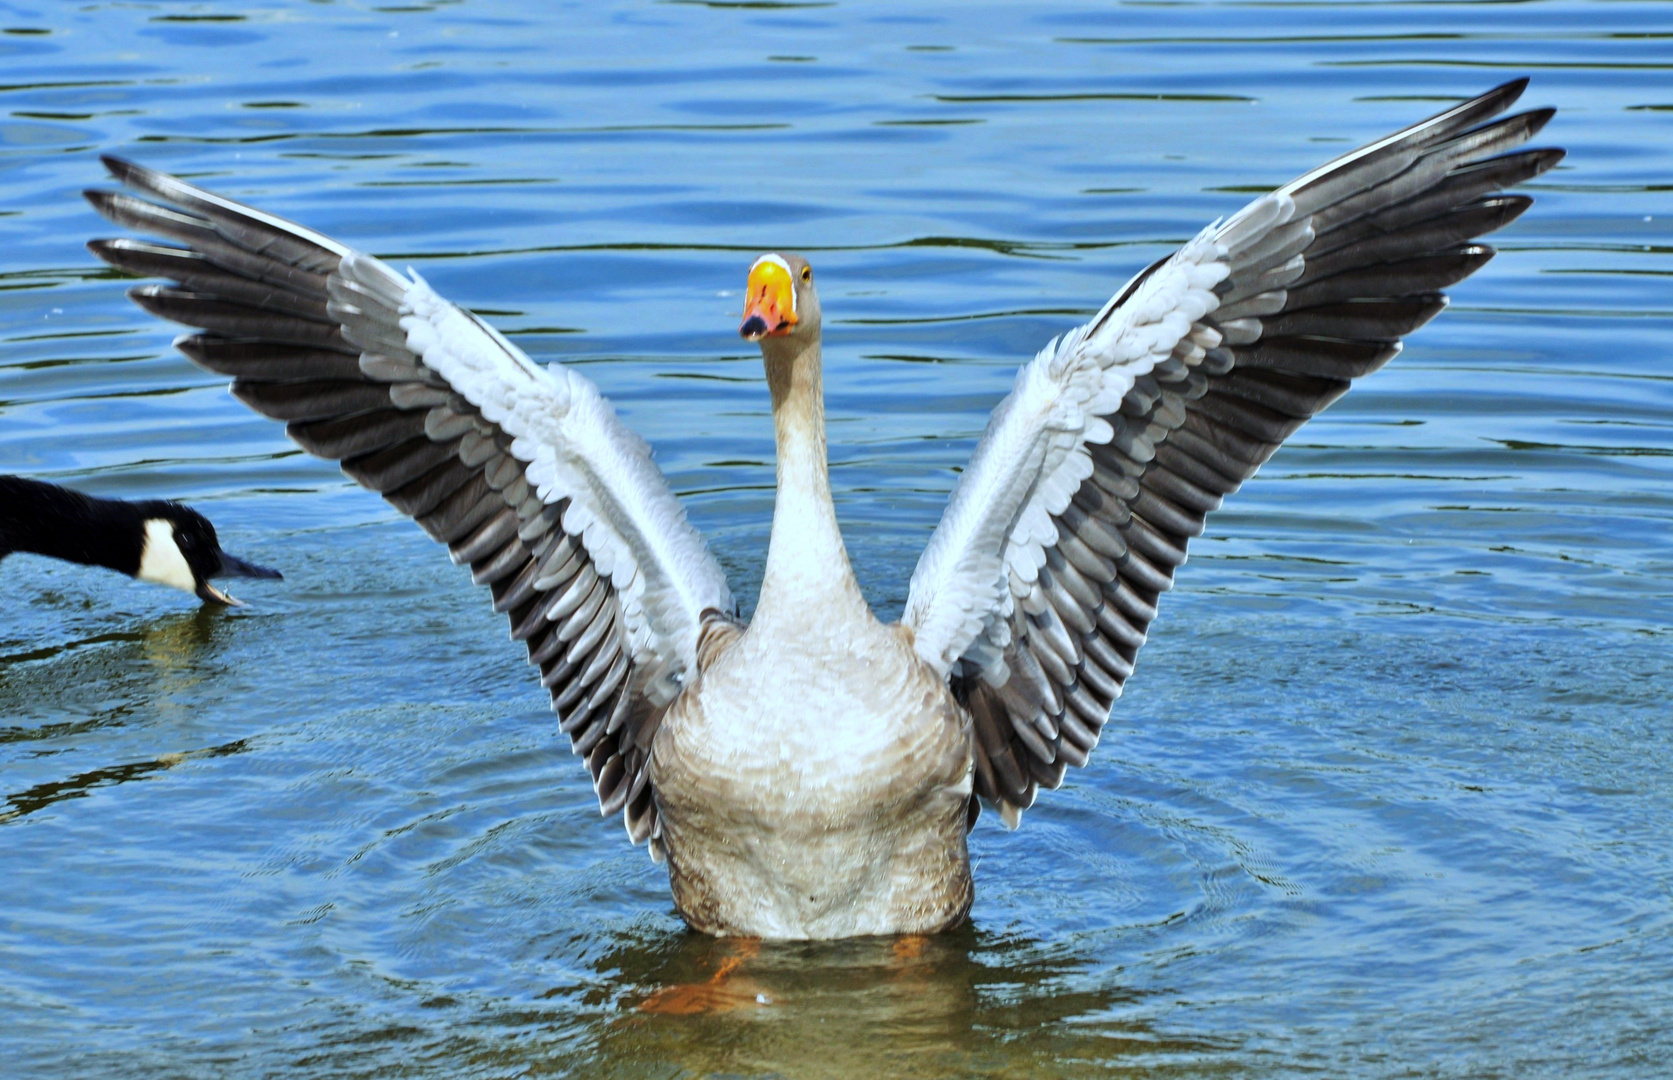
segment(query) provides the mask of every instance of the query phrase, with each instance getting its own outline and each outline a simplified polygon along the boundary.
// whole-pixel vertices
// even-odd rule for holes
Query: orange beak
[[[747,340],[757,341],[766,336],[784,336],[797,324],[794,283],[787,266],[775,256],[763,256],[752,267],[748,278],[744,318],[738,333]]]

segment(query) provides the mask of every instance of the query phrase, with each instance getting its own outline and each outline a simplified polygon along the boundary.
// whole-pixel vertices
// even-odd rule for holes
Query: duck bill
[[[751,341],[760,341],[763,337],[788,335],[797,322],[794,282],[787,266],[775,256],[763,256],[751,269],[747,284],[744,317],[739,329],[740,336]]]
[[[267,579],[283,579],[279,571],[243,560],[227,553],[220,552],[220,566],[212,576]],[[200,583],[195,591],[196,595],[204,601],[229,606],[247,606],[206,579]]]
[[[221,563],[219,570],[211,577],[233,577],[283,580],[279,571],[246,561],[223,551],[220,553]]]

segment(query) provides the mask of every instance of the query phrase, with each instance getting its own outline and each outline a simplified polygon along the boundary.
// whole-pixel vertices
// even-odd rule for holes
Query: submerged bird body
[[[187,591],[206,601],[229,604],[237,602],[210,582],[215,577],[280,578],[279,572],[252,564],[222,551],[213,525],[199,512],[170,500],[130,501],[96,497],[48,483],[14,476],[0,476],[0,558],[16,552],[34,553],[84,565],[101,566],[135,578]]]
[[[736,622],[726,580],[649,455],[588,380],[558,363],[542,368],[483,322],[374,258],[309,230],[142,167],[106,158],[115,176],[156,202],[117,192],[87,193],[107,218],[187,246],[109,239],[89,246],[112,265],[177,283],[132,290],[146,310],[200,329],[176,343],[196,363],[234,378],[232,393],[415,520],[494,595],[592,778],[602,814],[621,814],[630,839],[667,861],[675,904],[691,926],[710,933],[798,939],[934,931],[961,919],[973,895],[965,835],[984,802],[1013,828],[1038,794],[1088,762],[1189,543],[1212,513],[1302,424],[1400,351],[1401,339],[1445,307],[1444,288],[1470,275],[1494,253],[1473,238],[1512,222],[1532,200],[1501,192],[1554,166],[1561,150],[1518,150],[1552,115],[1544,109],[1493,120],[1519,96],[1526,80],[1507,84],[1326,164],[1257,199],[1137,275],[1087,323],[1057,337],[1023,368],[983,434],[916,569],[900,624],[881,625],[863,603],[837,526],[826,463],[819,300],[805,259],[765,254],[751,267],[741,335],[761,344],[777,442],[778,494],[759,602],[747,628]]]

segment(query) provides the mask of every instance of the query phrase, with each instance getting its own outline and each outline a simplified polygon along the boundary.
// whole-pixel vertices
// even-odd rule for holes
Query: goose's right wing
[[[234,378],[232,393],[261,414],[287,422],[287,434],[312,454],[340,461],[345,472],[415,520],[493,593],[495,610],[509,615],[514,640],[524,640],[576,754],[585,755],[603,813],[622,811],[632,842],[655,841],[659,829],[646,767],[650,742],[663,711],[697,667],[698,644],[706,622],[725,618],[732,604],[723,574],[653,463],[647,445],[624,426],[590,380],[556,364],[543,370],[501,335],[427,286],[331,239],[152,170],[106,157],[115,177],[167,206],[118,192],[88,191],[95,209],[118,224],[185,243],[184,248],[125,239],[93,241],[89,248],[104,261],[137,274],[170,278],[177,286],[139,286],[129,296],[151,313],[204,330],[176,342],[199,365]]]

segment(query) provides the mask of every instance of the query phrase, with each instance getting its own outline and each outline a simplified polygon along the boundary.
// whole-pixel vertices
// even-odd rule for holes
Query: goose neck
[[[0,556],[12,552],[27,552],[87,565],[101,566],[132,576],[138,572],[143,545],[143,524],[134,504],[91,497],[75,491],[19,477],[0,477]]]
[[[777,494],[768,558],[756,618],[770,620],[787,615],[803,620],[816,611],[823,618],[863,613],[866,609],[851,569],[836,518],[829,481],[822,386],[821,355],[818,342],[793,343],[785,339],[765,339],[763,351],[772,403],[777,453]]]

